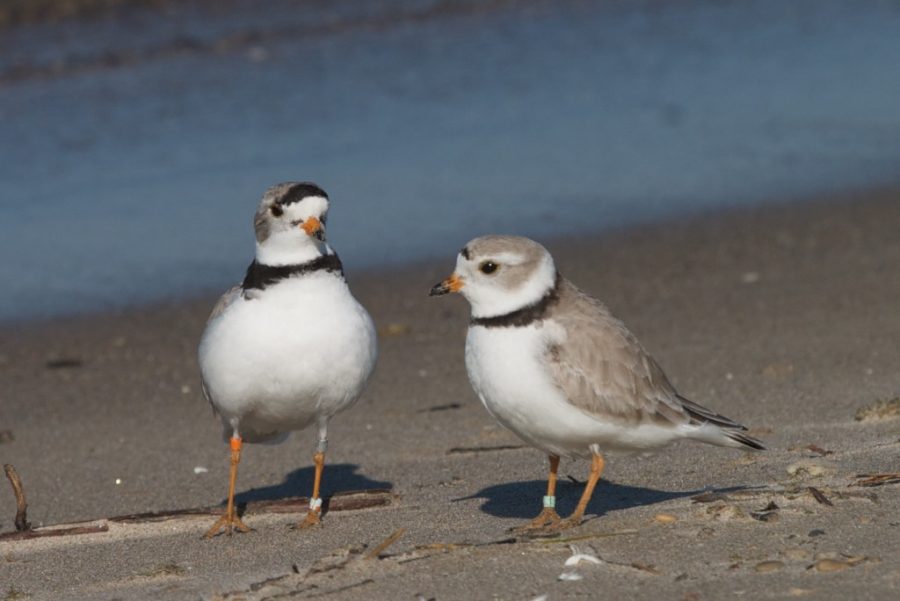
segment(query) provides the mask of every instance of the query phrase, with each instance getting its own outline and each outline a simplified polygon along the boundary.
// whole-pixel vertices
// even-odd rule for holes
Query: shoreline
[[[754,218],[766,213],[782,212],[792,216],[807,210],[818,212],[844,207],[861,202],[865,204],[882,204],[884,198],[900,195],[900,185],[883,184],[869,187],[814,196],[802,196],[765,200],[747,205],[687,209],[675,214],[662,217],[651,217],[579,232],[573,236],[552,235],[540,237],[513,231],[498,231],[493,233],[529,236],[546,246],[553,252],[555,248],[567,253],[570,247],[590,243],[606,245],[628,242],[632,236],[642,236],[672,228],[708,227],[711,222],[739,220],[744,217]],[[220,294],[240,281],[244,267],[236,268],[234,282],[183,296],[161,295],[157,298],[125,305],[73,313],[15,318],[0,320],[0,333],[78,321],[122,317],[133,314],[178,311],[180,307],[208,304],[211,309]],[[456,252],[449,246],[445,256],[355,268],[351,265],[345,267],[351,286],[358,282],[365,287],[385,277],[400,276],[411,277],[417,272],[433,272],[442,262],[452,266]],[[248,249],[246,261],[248,265],[252,260],[252,249]],[[460,238],[459,245],[463,245],[469,238]]]
[[[358,405],[333,419],[324,494],[363,489],[389,489],[397,500],[388,508],[332,513],[323,528],[303,534],[287,529],[297,515],[255,519],[256,534],[200,541],[205,520],[120,530],[49,544],[30,541],[0,543],[0,583],[38,599],[68,595],[86,599],[158,595],[171,600],[233,593],[261,599],[259,583],[271,577],[295,592],[314,582],[319,593],[340,590],[343,598],[492,598],[576,597],[603,585],[612,596],[642,599],[679,598],[693,592],[710,599],[741,590],[754,597],[798,588],[822,599],[848,598],[865,586],[870,599],[889,599],[900,583],[900,560],[890,550],[900,498],[896,484],[878,487],[876,504],[855,483],[858,474],[896,471],[900,424],[896,419],[856,421],[858,409],[900,395],[900,315],[896,309],[900,291],[900,189],[885,189],[800,203],[729,210],[546,244],[564,275],[609,306],[651,352],[683,395],[747,425],[771,450],[753,455],[697,444],[676,445],[649,458],[613,455],[588,512],[590,519],[570,535],[589,537],[574,544],[606,561],[600,566],[580,566],[578,583],[556,580],[570,551],[564,544],[509,539],[508,529],[537,513],[547,460],[494,424],[470,390],[462,360],[467,310],[461,299],[428,299],[427,290],[453,268],[455,248],[444,259],[348,277],[354,293],[372,314],[380,333],[380,359],[372,382]],[[46,525],[145,512],[217,505],[224,496],[228,466],[218,424],[199,392],[195,347],[214,296],[121,312],[0,328],[0,428],[13,438],[0,444],[0,461],[15,465],[25,485],[31,522]],[[278,447],[251,445],[242,460],[238,483],[239,503],[308,495],[314,435],[305,430]],[[400,527],[406,532],[391,549],[400,559],[435,544],[457,545],[408,563],[389,558],[333,572],[326,583],[304,573],[324,557],[362,543],[374,546]],[[566,477],[582,480],[586,464],[565,460],[561,466],[560,511],[570,511],[581,490]],[[10,532],[15,508],[10,494],[0,492],[0,532]],[[839,577],[813,567],[824,558],[846,564]],[[779,507],[774,522],[751,517],[772,501]],[[687,538],[701,541],[689,557],[677,552]],[[705,490],[720,495],[711,504],[690,499]],[[830,507],[805,492],[811,486],[827,497]],[[676,518],[666,526],[654,518],[660,513]]]

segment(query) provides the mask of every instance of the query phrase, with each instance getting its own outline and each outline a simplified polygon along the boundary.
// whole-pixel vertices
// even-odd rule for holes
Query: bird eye
[[[283,209],[278,205],[276,204],[272,206],[270,210],[273,216],[278,217],[280,217],[283,213]]]
[[[479,269],[482,273],[487,274],[492,274],[498,269],[498,265],[492,261],[485,261],[480,264]]]

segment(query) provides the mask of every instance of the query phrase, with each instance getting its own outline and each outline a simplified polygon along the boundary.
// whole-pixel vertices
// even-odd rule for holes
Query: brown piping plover
[[[508,236],[486,236],[472,240],[459,253],[454,274],[432,288],[430,295],[460,292],[472,306],[464,356],[470,382],[491,416],[526,442],[549,454],[550,470],[543,511],[526,527],[559,529],[579,525],[604,466],[601,450],[645,451],[685,438],[723,446],[763,450],[763,443],[743,433],[746,428],[681,396],[632,333],[602,305],[560,275],[548,250],[528,238]],[[555,510],[556,474],[560,457],[591,457],[590,476],[577,507],[567,520],[561,520]]]
[[[356,402],[373,370],[377,354],[375,328],[368,312],[354,299],[343,276],[342,263],[325,240],[325,225],[329,202],[327,194],[313,183],[289,183],[277,184],[266,191],[255,214],[256,254],[241,285],[233,288],[222,296],[211,314],[198,349],[204,394],[222,420],[225,438],[231,441],[231,468],[226,512],[205,535],[210,538],[221,530],[249,530],[236,514],[233,499],[242,442],[281,442],[292,432],[314,423],[318,424],[318,442],[314,456],[315,474],[309,512],[300,526],[318,524],[321,512],[320,485],[327,442],[327,420]]]

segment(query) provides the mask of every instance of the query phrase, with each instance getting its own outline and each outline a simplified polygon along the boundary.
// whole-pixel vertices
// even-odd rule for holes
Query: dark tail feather
[[[726,437],[747,447],[757,450],[765,450],[766,448],[761,441],[742,433],[748,429],[744,426],[722,415],[715,413],[690,400],[680,396],[679,399],[683,407],[691,419],[701,423],[710,423],[721,428],[723,433]]]
[[[735,430],[729,430],[724,433],[727,437],[735,441],[755,450],[766,450],[766,448],[762,442],[739,431]]]
[[[731,428],[741,430],[746,430],[746,427],[726,417],[709,410],[702,406],[694,402],[679,395],[678,398],[685,410],[691,418],[700,422],[708,422],[723,428]]]

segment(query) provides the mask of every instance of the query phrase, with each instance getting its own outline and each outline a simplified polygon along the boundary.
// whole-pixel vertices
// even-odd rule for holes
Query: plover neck
[[[296,265],[306,263],[324,255],[333,254],[333,250],[326,244],[304,234],[300,237],[294,232],[274,235],[256,244],[256,262],[266,265],[273,266]]]
[[[331,272],[342,278],[343,274],[342,264],[337,254],[332,253],[319,256],[310,261],[292,265],[267,265],[255,260],[250,265],[241,286],[242,290],[262,290],[285,279],[315,272]]]
[[[477,317],[473,315],[470,320],[470,326],[499,327],[508,327],[525,326],[542,319],[550,308],[559,301],[559,291],[562,279],[561,275],[557,273],[552,287],[538,300],[521,308],[503,314],[486,317]]]

